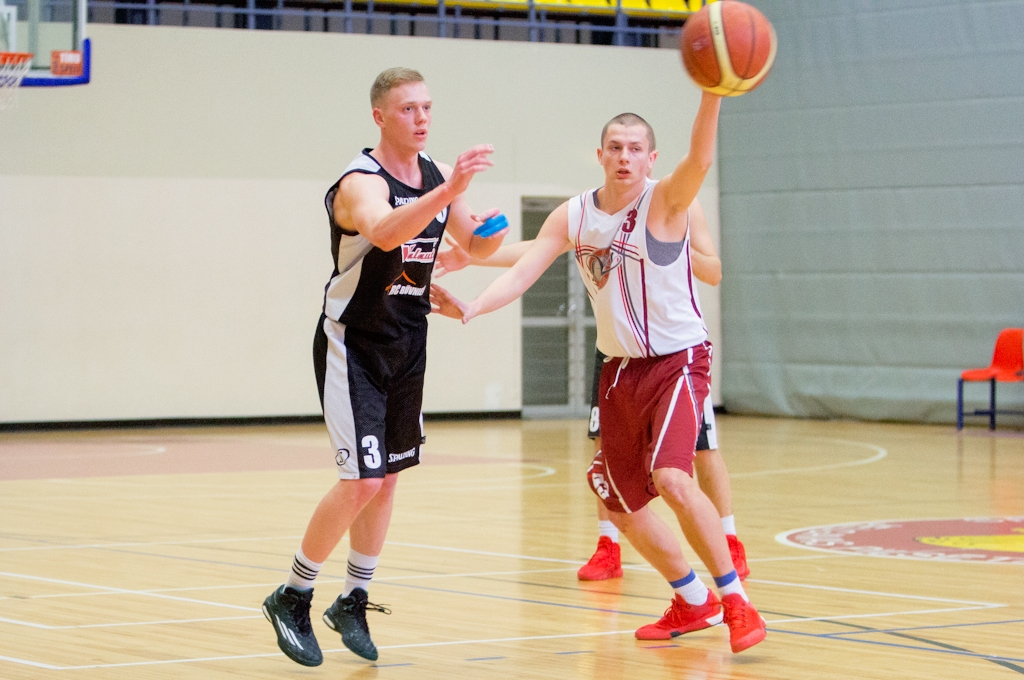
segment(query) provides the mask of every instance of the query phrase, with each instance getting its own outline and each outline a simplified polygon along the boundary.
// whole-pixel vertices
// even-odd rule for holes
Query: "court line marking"
[[[903,594],[757,579],[750,579],[751,582],[787,587],[792,587],[852,594],[956,604],[968,606],[931,610],[920,610],[891,613],[861,614],[778,620],[779,623],[796,623],[818,620],[839,620],[849,618],[866,618],[902,615],[912,615],[953,611],[996,608],[1007,606],[1002,604]],[[131,590],[35,576],[0,572],[1,576],[102,590],[95,595],[135,595],[256,612],[261,609],[195,599],[173,596],[151,590]],[[489,594],[400,583],[401,577],[388,579],[393,586],[501,600],[627,615],[647,616],[643,613],[614,610],[598,607],[582,607],[578,605]],[[4,618],[0,621],[12,624],[44,629],[95,627],[109,626],[114,624],[85,624],[59,627]],[[136,625],[167,624],[186,621],[167,620],[160,622],[140,622]],[[471,575],[497,575],[499,572],[477,573]],[[132,622],[121,622],[115,625],[132,625]],[[441,574],[437,577],[453,577]]]
[[[119,627],[137,626],[182,624],[251,619],[263,619],[263,615],[250,615],[248,616],[219,617],[153,621],[107,623],[72,625],[51,625],[34,623],[0,617],[0,622],[46,630],[62,630]]]
[[[21,453],[3,453],[3,459],[15,461],[28,460],[71,460],[109,458],[118,458],[148,456],[164,454],[167,450],[165,446],[136,443],[120,443],[117,447],[129,448],[133,447],[142,450],[130,451],[123,451],[115,449],[104,449],[95,453],[82,452],[76,453],[61,453],[43,454],[38,452],[28,451]],[[89,446],[105,446],[107,443],[99,444],[88,442]],[[1,449],[8,444],[0,443]],[[47,441],[41,445],[50,445]]]
[[[993,609],[1007,606],[1008,605],[984,605],[964,607],[955,607],[938,609],[918,610],[883,613],[856,614],[832,616],[807,617],[784,619],[773,619],[767,623],[776,624],[846,620],[869,618],[882,618],[895,616],[916,615]]]
[[[950,650],[939,647],[926,647],[846,637],[838,637],[832,634],[818,634],[795,631],[779,630],[774,632],[798,636],[822,638],[847,642],[897,648],[935,653],[970,657],[985,660],[1018,663],[1024,662],[1024,658],[1018,658],[965,651]]]
[[[522,559],[545,562],[559,563],[580,565],[584,563],[578,560],[569,560],[563,559],[521,555],[478,550],[421,544],[393,541],[386,541],[385,545],[390,545],[435,550],[447,552],[453,552],[493,557],[501,557],[517,559]]]
[[[825,559],[832,557],[846,558],[858,556],[856,555],[841,553],[831,553],[833,554],[789,556],[750,558],[747,559],[748,562],[759,562],[792,561],[814,560]]]
[[[67,667],[56,666],[54,665],[31,661],[0,655],[0,661],[4,661],[49,670],[65,670]]]
[[[159,593],[150,593],[143,591],[124,589],[44,577],[6,572],[0,572],[0,576],[64,585],[107,591],[105,594],[120,594],[137,595],[183,602],[255,612],[260,612],[261,608],[248,607],[181,597]]]
[[[761,579],[748,579],[752,583],[760,583],[772,585],[885,597],[895,597],[945,603],[988,606],[1007,606],[1000,604],[925,596],[905,595],[896,593],[843,588],[834,586],[795,583]],[[0,576],[5,576],[94,589],[103,590],[111,594],[128,594],[147,595],[204,604],[241,609],[248,611],[259,611],[259,608],[249,608],[164,595],[160,591],[123,589],[7,572],[0,572]],[[392,545],[442,551],[545,562],[578,565],[582,563],[578,560],[570,560],[487,551],[394,541],[386,541],[386,545]],[[624,568],[640,571],[647,571],[653,569],[646,565],[624,565]],[[477,575],[493,575],[497,572],[473,572]],[[392,581],[398,581],[400,576],[380,578]],[[253,540],[279,540],[277,539],[251,539]],[[250,539],[225,539],[235,541]],[[430,575],[414,575],[425,578]],[[442,574],[438,577],[451,576]]]
[[[862,459],[840,463],[823,465],[749,472],[730,473],[729,478],[749,477],[799,473],[836,469],[870,464],[881,460],[887,457],[888,451],[883,447],[863,442],[821,437],[807,437],[805,439],[830,442],[871,449],[875,451],[875,455]]]
[[[809,618],[772,620],[767,623],[800,623],[815,620],[835,620],[924,614],[928,613],[982,609],[1006,606],[992,603],[983,603],[915,595],[906,595],[867,590],[763,580],[756,580],[756,582],[788,587],[796,587],[856,594],[973,605],[969,607],[849,615]],[[278,656],[271,654],[213,657],[198,659],[185,659],[62,667],[24,661],[9,657],[1,657],[5,660],[58,670],[123,667],[132,666]],[[99,589],[108,594],[136,594],[255,611],[260,611],[255,609],[163,595],[41,577],[0,572],[4,575],[39,581]],[[393,649],[493,642],[502,642],[547,639],[558,639],[622,633],[631,631],[625,631],[579,634],[564,634],[552,636],[535,636],[519,638],[504,638],[489,640],[470,640],[429,643],[414,643],[389,647]],[[551,602],[510,598],[488,594],[456,591],[397,583],[393,585],[438,592],[451,592],[462,595],[510,600],[545,605],[560,606],[591,611],[612,611],[606,609]],[[44,627],[38,624],[6,620],[11,623]],[[615,611],[619,614],[631,614],[627,612]]]
[[[812,584],[805,584],[759,579],[747,579],[748,582],[816,590],[822,590],[852,594],[885,597],[893,597],[907,599],[956,604],[975,605],[985,608],[1004,607],[1009,605],[995,603],[983,602],[915,595],[908,595],[895,593],[827,586]]]
[[[172,659],[72,666],[58,666],[4,656],[0,656],[0,660],[52,670],[79,670],[210,662],[215,661],[228,661],[261,658],[281,657],[280,652],[240,655],[228,655],[212,657]],[[495,644],[546,640],[587,638],[613,635],[634,634],[634,629],[627,630],[512,637],[445,641],[391,645],[379,645],[377,649],[390,649],[394,650],[453,646],[475,644]],[[1024,659],[967,652],[954,652],[941,649],[878,642],[854,638],[838,637],[833,634],[818,634],[795,631],[779,630],[773,632],[811,637],[835,639],[932,652],[949,653],[986,659],[1016,662],[1022,662]],[[323,650],[323,654],[344,652],[351,653],[345,648]],[[795,621],[791,619],[767,620],[768,625]],[[824,617],[820,620],[837,620],[845,617]],[[880,616],[891,616],[905,613],[884,613]],[[870,615],[855,615],[862,617]]]
[[[841,632],[829,633],[828,635],[832,637],[840,637],[854,635],[883,634],[888,634],[920,630],[931,630],[951,628],[961,628],[994,625],[1024,623],[1024,619],[1010,619],[1012,620],[978,622],[924,626],[906,627],[886,629],[877,629]]]
[[[423,574],[416,574],[392,576],[374,576],[374,582],[385,581],[424,579],[437,578],[462,578],[547,573],[576,572],[576,567],[568,568],[478,572]],[[207,586],[185,586],[181,587],[148,589],[137,591],[143,593],[158,593],[259,588],[276,588],[282,584],[278,581],[273,582],[238,584],[230,584]],[[40,594],[21,597],[6,597],[0,596],[0,601],[7,600],[22,600],[101,596],[111,594],[104,592],[91,592],[87,593],[62,593]],[[317,580],[317,584],[328,584],[343,583],[346,579],[342,577],[328,578],[320,575]]]
[[[107,543],[50,545],[40,546],[28,546],[0,548],[0,552],[10,552],[56,550],[101,549],[128,547],[138,547],[172,545],[196,545],[241,542],[257,542],[283,540],[300,540],[302,535],[292,535],[290,536],[233,538],[203,539],[194,539],[178,541],[162,541]]]
[[[174,659],[74,666],[57,666],[0,656],[0,660],[5,660],[55,670],[78,670],[191,663],[276,657],[285,658],[280,651],[269,653],[238,655],[231,655],[197,658]],[[404,649],[477,644],[489,644],[543,640],[580,638],[628,634],[634,634],[634,628],[629,630],[519,637],[445,641],[394,645],[377,645],[378,649]],[[322,650],[323,654],[338,653],[352,653],[345,647]]]

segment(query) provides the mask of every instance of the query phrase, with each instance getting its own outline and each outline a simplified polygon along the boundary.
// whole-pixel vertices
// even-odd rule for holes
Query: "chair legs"
[[[990,419],[990,423],[989,430],[995,430],[996,410],[996,381],[994,378],[990,380],[990,409],[989,413]]]
[[[962,379],[958,379],[957,390],[957,429],[962,431],[963,427],[964,412],[963,414],[963,396],[964,380]]]
[[[973,415],[989,415],[989,430],[996,430],[996,381],[994,378],[989,380],[990,386],[990,406],[989,410],[975,410]],[[964,379],[958,379],[957,392],[957,429],[962,431],[964,422],[964,412],[963,401]]]

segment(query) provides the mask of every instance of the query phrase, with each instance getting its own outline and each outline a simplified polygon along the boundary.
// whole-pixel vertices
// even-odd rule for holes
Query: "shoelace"
[[[369,633],[368,625],[366,621],[365,614],[367,610],[380,612],[386,615],[390,615],[391,611],[386,605],[382,605],[359,599],[354,598],[347,602],[343,601],[342,606],[342,610],[355,616],[357,625],[366,633]]]
[[[308,597],[304,597],[302,594],[294,595],[286,591],[281,594],[282,603],[291,614],[296,627],[303,636],[309,635],[312,631],[309,613],[312,596],[311,592]]]
[[[741,628],[745,628],[747,624],[747,607],[742,605],[735,607],[729,607],[725,608],[725,618],[727,626],[731,627],[736,626]]]
[[[681,613],[675,601],[673,601],[663,614],[663,620],[672,627],[677,627],[681,625]]]
[[[376,604],[368,601],[362,601],[354,599],[350,601],[343,601],[341,608],[343,612],[354,613],[361,612],[365,614],[365,611],[376,611],[390,616],[391,612],[387,605]]]

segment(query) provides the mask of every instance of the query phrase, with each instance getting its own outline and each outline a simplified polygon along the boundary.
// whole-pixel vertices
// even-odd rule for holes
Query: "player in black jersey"
[[[499,247],[507,229],[487,238],[473,235],[474,229],[498,210],[473,216],[463,197],[474,175],[490,166],[491,145],[478,145],[460,155],[454,168],[434,162],[423,152],[431,120],[432,101],[422,76],[411,69],[395,68],[380,73],[371,89],[372,116],[381,133],[379,145],[362,151],[328,192],[325,200],[330,224],[334,270],[325,292],[324,305],[314,341],[314,364],[323,412],[334,450],[340,481],[322,498],[309,523],[286,583],[264,600],[263,612],[274,626],[281,651],[300,664],[314,667],[323,661],[309,618],[313,584],[320,568],[347,530],[351,538],[345,589],[322,618],[350,650],[368,660],[379,657],[364,618],[367,608],[388,613],[387,608],[367,602],[367,589],[384,542],[390,519],[398,471],[418,464],[422,440],[421,407],[425,361],[430,279],[440,239],[446,230],[474,257],[488,257]]]

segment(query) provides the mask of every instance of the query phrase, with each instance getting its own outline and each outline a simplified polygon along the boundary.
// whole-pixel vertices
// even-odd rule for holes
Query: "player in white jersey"
[[[631,113],[615,117],[603,129],[598,157],[605,174],[605,185],[562,204],[547,218],[532,246],[514,265],[467,305],[435,285],[431,297],[437,311],[465,321],[499,308],[520,296],[561,253],[573,251],[592,302],[598,326],[598,348],[611,358],[601,373],[601,407],[602,451],[588,472],[591,486],[608,508],[612,521],[638,551],[665,577],[676,594],[661,620],[636,631],[639,639],[666,639],[723,622],[729,626],[731,649],[737,653],[765,639],[765,622],[750,603],[731,560],[725,535],[714,506],[692,477],[692,466],[703,401],[707,395],[711,349],[697,298],[690,261],[688,210],[713,162],[720,98],[704,92],[692,128],[690,150],[671,175],[657,182],[647,178],[657,156],[654,134],[645,120]],[[704,585],[688,563],[672,531],[646,504],[660,494],[676,516],[686,538],[714,578],[722,599]]]
[[[741,581],[749,575],[744,546],[737,535],[728,470],[718,448],[713,404],[709,393],[703,408],[703,421],[697,441],[694,465],[699,485],[715,506],[721,518],[733,563]],[[598,536],[597,550],[578,571],[578,579],[588,581],[605,580],[623,576],[618,530],[614,525],[603,502],[597,498]],[[690,255],[694,277],[708,285],[716,286],[721,282],[722,266],[709,231],[702,206],[696,198],[690,206]],[[532,240],[503,245],[491,256],[485,259],[473,258],[450,237],[445,237],[450,249],[438,253],[434,274],[434,280],[470,265],[500,267],[512,267],[532,244]],[[593,440],[595,454],[601,450],[599,415],[599,381],[606,356],[597,349],[596,353],[588,437]]]

